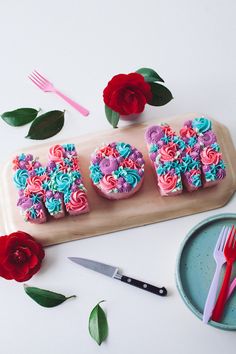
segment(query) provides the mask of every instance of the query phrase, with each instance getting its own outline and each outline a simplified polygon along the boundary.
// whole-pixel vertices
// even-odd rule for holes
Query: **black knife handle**
[[[161,296],[165,296],[167,295],[167,291],[165,287],[160,288],[155,286],[138,280],[133,278],[123,275],[119,278],[115,278],[120,280],[122,280],[121,281],[139,288],[155,294]]]

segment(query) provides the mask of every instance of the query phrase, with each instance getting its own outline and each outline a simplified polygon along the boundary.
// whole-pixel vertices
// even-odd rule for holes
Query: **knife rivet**
[[[147,288],[147,284],[143,284],[143,288]]]
[[[130,277],[129,279],[128,277],[127,282],[130,283],[131,281]]]

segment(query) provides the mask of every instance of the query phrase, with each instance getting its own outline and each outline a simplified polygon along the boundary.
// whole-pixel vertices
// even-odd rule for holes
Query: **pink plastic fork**
[[[52,92],[58,95],[84,116],[88,116],[89,115],[89,111],[85,108],[65,95],[55,88],[53,84],[44,77],[38,72],[35,69],[28,77],[35,85],[43,91],[46,92]]]

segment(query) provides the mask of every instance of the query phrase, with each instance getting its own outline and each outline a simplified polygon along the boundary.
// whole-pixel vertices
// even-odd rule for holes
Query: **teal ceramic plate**
[[[236,227],[236,214],[220,214],[207,219],[200,223],[189,232],[182,244],[177,261],[176,272],[176,277],[177,287],[182,298],[190,310],[200,319],[202,318],[203,311],[208,292],[215,270],[215,262],[213,256],[214,248],[220,232],[223,225],[231,226],[233,223]],[[226,330],[236,330],[236,290],[227,302],[221,324],[210,320],[209,324],[215,327]],[[236,271],[234,268],[231,280],[236,276]],[[221,284],[224,273],[224,268],[221,275]]]

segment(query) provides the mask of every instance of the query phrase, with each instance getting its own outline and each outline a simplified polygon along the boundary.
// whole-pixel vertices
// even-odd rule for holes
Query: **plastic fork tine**
[[[40,78],[46,82],[49,82],[46,78],[41,75],[37,70],[34,70],[34,74],[35,72]]]
[[[235,233],[235,231],[234,224],[231,228],[230,233],[227,240],[226,247],[227,249],[231,248]]]
[[[215,247],[215,249],[220,250],[221,248],[223,238],[226,230],[226,226],[222,226],[224,227],[222,228],[216,244]]]
[[[34,73],[32,73],[32,77],[39,83],[42,85],[45,85],[46,84],[45,81],[44,81],[40,78]]]
[[[48,80],[44,79],[37,71],[34,71],[32,75],[38,79],[38,81],[42,82],[44,84],[48,83]]]
[[[218,248],[222,251],[223,251],[226,243],[227,236],[229,232],[229,228],[227,227],[225,227],[221,241],[220,248]]]
[[[41,85],[42,84],[38,84],[33,77],[29,76],[28,77],[36,86],[42,90],[43,90],[43,89]]]

